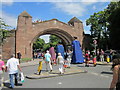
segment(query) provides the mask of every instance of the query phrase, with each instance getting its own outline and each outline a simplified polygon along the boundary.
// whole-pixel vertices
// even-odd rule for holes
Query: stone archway
[[[52,29],[44,30],[43,32],[37,33],[39,34],[35,36],[31,42],[32,45],[37,39],[38,38],[40,37],[38,36],[46,35],[47,34],[54,35],[60,38],[61,39],[63,44],[66,50],[68,47],[69,45],[70,47],[72,40],[73,42],[73,40],[72,36],[68,33],[62,30],[61,30],[54,28]]]
[[[32,58],[32,47],[33,43],[39,36],[47,34],[52,34],[57,36],[61,38],[66,45],[71,44],[72,41],[74,36],[77,36],[79,41],[81,42],[81,46],[82,45],[83,39],[83,26],[82,22],[75,17],[71,19],[68,23],[69,24],[67,24],[56,19],[54,19],[46,21],[36,22],[32,22],[32,17],[25,11],[21,13],[18,17],[18,21],[16,33],[16,52],[20,51],[22,54],[22,58]]]
[[[60,30],[56,28],[51,29],[45,30],[39,33],[37,33],[39,34],[35,36],[31,42],[32,44],[35,40],[36,42],[36,40],[39,36],[49,34],[57,36],[61,39],[62,39],[63,43],[67,45],[71,44],[71,43],[73,39],[71,35],[63,30]]]

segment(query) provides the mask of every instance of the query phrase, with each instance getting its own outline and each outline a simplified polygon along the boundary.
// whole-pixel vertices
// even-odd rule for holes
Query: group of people
[[[107,51],[109,52],[106,51],[106,53],[102,48],[101,50],[97,49],[97,54],[96,52],[97,56],[97,61],[105,62],[103,61],[107,60],[105,61],[108,62],[108,63],[112,61],[112,58],[117,52],[111,49]]]
[[[46,71],[48,71],[48,64],[50,68],[50,72],[52,72],[53,68],[52,67],[51,60],[51,56],[48,50],[47,50],[45,55],[44,56],[45,61],[46,65]],[[63,70],[64,59],[62,55],[60,54],[62,53],[58,53],[57,60],[56,59],[57,62],[55,63],[59,65],[59,69],[61,75],[62,74],[64,73]]]
[[[84,59],[85,63],[85,66],[89,67],[89,61],[92,60],[93,60],[93,63],[95,67],[96,65],[96,61],[105,62],[109,63],[110,62],[112,61],[112,58],[115,54],[115,50],[114,53],[111,49],[110,52],[111,53],[104,53],[106,52],[102,49],[99,50],[98,48],[97,51],[91,51],[89,50],[83,51],[83,55],[85,60]]]
[[[68,52],[65,52],[64,47],[61,42],[57,45],[56,49],[56,53],[53,46],[51,45],[49,49],[47,50],[45,56],[44,54],[44,58],[46,62],[46,70],[48,70],[48,64],[50,68],[50,71],[52,71],[52,64],[58,64],[60,73],[63,74],[63,68],[66,67],[70,68],[71,63],[83,63],[84,61],[83,55],[82,52],[80,43],[77,39],[77,37],[74,37],[74,41],[72,42],[72,46],[73,50],[72,52],[69,48],[67,51]]]
[[[42,59],[44,52],[43,54],[40,50],[39,52],[33,52],[33,59],[38,59],[36,58]]]
[[[111,55],[111,60],[113,64],[112,65],[111,71],[112,69],[113,71],[113,78],[111,82],[110,89],[108,90],[114,90],[115,86],[116,88],[116,90],[120,90],[120,54],[119,53],[115,53],[117,54]],[[90,55],[90,51],[89,50],[87,51],[86,52],[84,56],[85,56],[85,61],[86,65],[84,66],[89,66]],[[100,53],[96,55],[99,55],[99,58],[102,63],[104,60],[104,52],[101,48],[101,52],[98,52]],[[97,57],[96,57],[95,53],[93,53],[93,62],[94,60],[94,55],[97,60]],[[109,54],[109,56],[110,56],[110,55]]]
[[[54,47],[52,46],[48,49],[44,55],[44,59],[46,63],[46,70],[48,70],[48,66],[50,67],[50,71],[51,73],[53,69],[52,66],[51,62],[52,63],[56,64],[58,65],[60,74],[63,74],[64,72],[64,66],[66,62],[68,63],[68,67],[70,67],[70,63],[72,62],[73,63],[83,63],[84,61],[83,55],[82,52],[80,43],[77,39],[77,37],[74,37],[75,40],[72,43],[72,45],[73,51],[70,51],[69,48],[66,54],[67,56],[66,58],[65,56],[64,48],[62,44],[60,42],[57,46],[56,51],[56,55],[55,52]],[[3,60],[2,62],[2,55],[0,55],[0,83],[2,87],[3,82],[2,78],[3,76],[3,72],[6,71],[6,72],[9,71],[10,84],[10,88],[14,88],[14,85],[18,85],[18,73],[19,71],[22,72],[22,70],[20,66],[20,61],[19,63],[21,56],[20,51],[17,55],[17,57],[16,59],[14,53],[9,60],[7,60],[6,66]],[[116,86],[116,90],[120,90],[120,56],[118,53],[116,56],[115,54],[112,58],[113,65],[112,66],[113,74],[113,78],[110,86],[110,90],[113,90]],[[90,53],[88,50],[85,55],[86,59],[86,66],[87,66],[89,62],[88,61],[90,57],[89,58]],[[102,56],[104,53],[101,49],[101,55],[100,53],[101,61],[104,61]],[[15,84],[13,80],[13,79],[15,76]],[[96,54],[92,55],[95,56],[95,55]],[[57,55],[57,59],[56,57]],[[66,59],[65,61],[65,57]]]

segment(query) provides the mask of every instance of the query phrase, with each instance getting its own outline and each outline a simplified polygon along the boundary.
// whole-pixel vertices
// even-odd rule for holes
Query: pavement
[[[112,65],[112,62],[106,63],[108,62],[103,62],[97,61],[97,63],[96,61],[97,65]],[[93,61],[90,61],[90,63],[93,63]]]
[[[61,76],[70,75],[83,73],[87,73],[87,71],[82,70],[78,67],[74,65],[72,65],[71,68],[65,68],[65,70],[64,74],[60,74],[58,70],[56,70],[56,69],[51,72],[48,71],[48,72],[45,70],[41,70],[41,74],[39,75],[38,73],[34,73],[29,75],[24,76],[29,79],[37,79],[48,78]],[[21,67],[24,67],[38,65],[40,60],[41,61],[43,60],[41,59],[34,59],[36,60],[32,60],[28,62],[21,63]],[[97,62],[97,65],[110,65],[113,63],[101,62]],[[89,62],[92,64],[92,61]],[[44,60],[43,63],[44,65]]]
[[[26,78],[31,79],[37,79],[48,78],[60,76],[70,75],[83,73],[87,73],[87,72],[80,69],[81,68],[72,67],[70,68],[65,68],[65,70],[64,74],[60,74],[58,70],[54,70],[51,72],[48,71],[48,72],[44,70],[42,71],[40,75],[37,73],[35,73],[31,75],[27,75]]]

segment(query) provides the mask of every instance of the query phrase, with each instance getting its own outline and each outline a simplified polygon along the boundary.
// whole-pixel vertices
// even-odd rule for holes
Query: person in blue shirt
[[[45,56],[44,54],[44,58],[46,63],[46,71],[48,71],[48,64],[50,68],[50,72],[52,72],[52,68],[51,61],[51,55],[50,55],[48,50],[47,49]]]

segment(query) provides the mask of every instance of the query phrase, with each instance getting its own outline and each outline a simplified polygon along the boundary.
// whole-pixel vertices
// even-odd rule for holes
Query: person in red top
[[[85,58],[86,62],[85,60],[85,66],[88,67],[89,67],[89,61],[90,57],[89,56],[88,51],[86,51]]]

